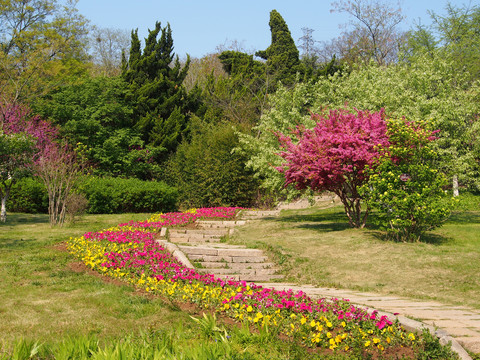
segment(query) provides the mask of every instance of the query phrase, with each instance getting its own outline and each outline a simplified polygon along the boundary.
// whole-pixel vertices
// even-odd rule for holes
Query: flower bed
[[[108,276],[121,279],[148,292],[165,296],[177,301],[195,303],[201,308],[214,310],[239,321],[246,322],[260,331],[276,330],[311,347],[318,347],[341,352],[359,351],[373,353],[380,353],[400,347],[412,348],[418,345],[414,334],[406,332],[397,322],[393,322],[385,316],[379,316],[376,311],[368,312],[351,304],[348,300],[330,299],[311,300],[304,292],[278,291],[243,282],[219,279],[210,274],[200,274],[183,266],[155,240],[161,227],[186,225],[198,219],[233,219],[239,208],[206,208],[194,209],[181,213],[158,214],[146,221],[123,224],[107,230],[85,234],[81,238],[71,239],[68,243],[68,250],[88,266]]]

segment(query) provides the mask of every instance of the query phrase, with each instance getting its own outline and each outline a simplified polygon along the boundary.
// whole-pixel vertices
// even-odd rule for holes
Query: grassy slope
[[[57,334],[100,333],[107,335],[119,335],[136,328],[140,325],[147,326],[158,322],[167,324],[183,317],[175,312],[164,310],[157,304],[158,300],[149,300],[142,297],[133,296],[133,291],[130,287],[104,283],[98,278],[70,269],[72,260],[68,253],[59,251],[55,245],[66,240],[71,236],[79,236],[88,231],[106,228],[134,218],[145,219],[147,214],[103,215],[85,216],[83,220],[73,225],[62,228],[50,228],[46,215],[34,215],[10,214],[7,224],[0,224],[0,276],[2,283],[0,290],[0,332],[7,338],[16,338],[20,336],[54,338]]]
[[[74,261],[60,244],[69,238],[80,236],[86,232],[104,229],[131,220],[145,220],[148,214],[98,215],[88,215],[75,224],[59,228],[50,228],[47,215],[9,214],[6,224],[0,223],[0,332],[0,359],[11,359],[13,345],[24,338],[30,344],[36,341],[43,345],[41,352],[51,351],[55,354],[73,346],[78,350],[92,339],[99,339],[113,351],[116,344],[125,344],[125,349],[134,351],[159,346],[161,351],[171,352],[170,359],[222,357],[245,359],[304,359],[307,355],[307,350],[295,344],[279,340],[275,337],[258,334],[251,334],[249,330],[229,328],[230,340],[225,342],[218,339],[224,332],[208,334],[190,318],[191,312],[184,311],[173,304],[137,293],[132,287],[106,281],[85,272],[75,270]],[[143,334],[154,337],[146,342]],[[312,359],[318,356],[308,355]]]
[[[248,224],[237,232],[232,241],[270,250],[277,262],[281,263],[289,281],[301,284],[308,284],[362,290],[425,299],[433,299],[446,303],[467,305],[479,309],[478,295],[480,291],[480,261],[480,211],[467,211],[455,212],[447,223],[441,228],[434,231],[422,243],[398,243],[381,240],[379,231],[373,228],[361,229],[350,229],[341,206],[328,209],[314,208],[302,210],[282,211],[279,218],[266,219]]]

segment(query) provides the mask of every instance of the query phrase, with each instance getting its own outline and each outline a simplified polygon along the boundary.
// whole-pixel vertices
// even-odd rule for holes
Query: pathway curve
[[[266,288],[274,288],[278,290],[289,289],[296,291],[303,291],[312,298],[330,298],[347,299],[354,304],[373,310],[378,310],[381,315],[386,315],[392,319],[397,318],[408,331],[420,330],[425,327],[438,336],[442,344],[452,343],[452,347],[460,356],[462,360],[472,360],[464,348],[476,354],[480,354],[480,311],[460,306],[447,305],[432,301],[424,301],[379,294],[332,288],[321,288],[308,285],[298,285],[289,283],[269,282],[267,274],[252,274],[250,269],[245,279],[255,281],[256,284]],[[185,255],[196,261],[209,259],[213,258],[211,251],[220,251],[217,247],[232,247],[232,245],[222,244],[210,244],[209,248],[205,248],[205,236],[219,236],[202,234],[188,235],[188,230],[182,230],[186,235],[180,235],[179,231],[172,230],[170,236],[166,236],[166,229],[162,229],[161,238],[170,238],[170,240],[158,240],[187,267],[194,268]],[[280,208],[275,211],[242,211],[240,215],[241,220],[233,221],[232,230],[234,226],[243,225],[245,220],[251,220],[278,215]],[[243,248],[241,249],[222,249],[221,251],[260,251]],[[203,244],[200,248],[189,243],[199,241]],[[171,242],[173,240],[180,243],[187,242],[187,244],[177,246]],[[211,273],[219,272],[219,269],[212,269],[206,268]],[[214,225],[219,228],[226,227],[223,223]],[[210,237],[207,241],[218,241]],[[206,229],[211,228],[212,224],[207,225]],[[268,273],[272,279],[276,276]],[[232,277],[225,272],[224,276]],[[246,265],[253,266],[247,262]]]
[[[443,343],[451,341],[454,349],[461,355],[462,359],[471,359],[461,346],[474,353],[480,353],[480,312],[461,306],[449,306],[433,301],[423,301],[385,295],[347,290],[327,288],[320,288],[308,285],[302,286],[286,283],[256,283],[261,286],[280,290],[284,289],[301,290],[313,298],[331,298],[348,299],[353,303],[364,306],[370,309],[374,309],[385,312],[392,318],[397,317],[402,324],[410,330],[422,328],[424,323],[433,327],[429,328],[435,331]],[[412,318],[419,319],[421,322],[410,319]]]

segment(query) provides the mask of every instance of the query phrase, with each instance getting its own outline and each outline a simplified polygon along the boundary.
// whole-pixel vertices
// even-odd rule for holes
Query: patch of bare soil
[[[64,242],[57,243],[52,246],[52,248],[58,251],[63,252],[68,252],[67,245],[67,244],[64,240]]]

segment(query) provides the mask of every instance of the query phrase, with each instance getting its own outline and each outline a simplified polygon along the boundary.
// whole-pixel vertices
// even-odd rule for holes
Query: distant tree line
[[[383,111],[389,117],[406,118],[414,122],[426,122],[439,131],[434,147],[439,154],[438,167],[450,180],[451,187],[476,191],[480,190],[479,87],[480,8],[447,6],[445,15],[430,13],[434,23],[429,27],[419,26],[407,32],[398,30],[404,18],[400,8],[381,1],[344,0],[333,3],[333,10],[347,14],[351,20],[340,37],[324,43],[315,42],[312,29],[304,27],[298,49],[285,21],[277,10],[271,10],[270,17],[271,44],[264,50],[248,53],[238,48],[224,49],[198,59],[180,58],[174,52],[174,36],[169,24],[156,23],[142,42],[136,29],[129,34],[119,30],[92,27],[73,5],[63,6],[56,0],[7,0],[0,3],[0,88],[1,92],[0,135],[3,144],[0,148],[1,192],[3,199],[16,180],[12,175],[13,148],[23,146],[23,152],[28,157],[30,137],[21,143],[22,130],[15,137],[4,128],[6,110],[15,105],[29,110],[27,117],[38,116],[58,131],[58,138],[82,163],[82,173],[101,178],[133,178],[145,181],[163,182],[177,189],[177,206],[254,205],[270,204],[301,194],[291,186],[284,187],[285,177],[275,168],[282,164],[281,149],[276,133],[288,133],[300,125],[311,129],[316,125],[310,115],[332,109]],[[28,178],[30,169],[21,173]]]

